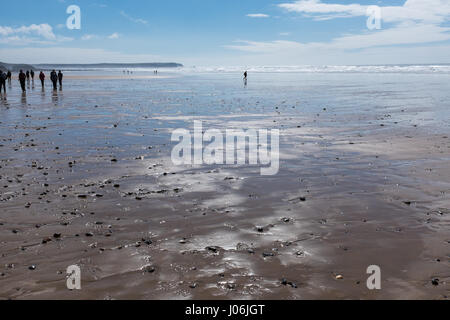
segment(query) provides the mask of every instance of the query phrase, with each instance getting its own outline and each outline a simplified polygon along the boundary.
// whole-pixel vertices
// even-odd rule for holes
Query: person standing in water
[[[55,70],[53,70],[50,75],[50,80],[52,81],[53,85],[53,90],[57,90],[57,86],[58,76]]]
[[[33,70],[30,71],[31,79],[34,83],[34,78],[35,74]]]
[[[244,80],[243,78],[244,82],[244,86],[246,87],[247,86],[248,74],[246,70],[244,73]]]
[[[0,95],[2,91],[2,87],[4,90],[5,96],[6,94],[6,88],[7,74],[0,70]]]
[[[12,76],[12,74],[10,70],[8,70],[7,75],[8,80],[9,84],[11,84]]]
[[[26,78],[29,83],[30,80],[30,73],[28,69],[26,72]]]
[[[63,72],[62,74],[61,70],[59,70],[58,74],[59,86],[60,84],[60,89],[62,89]]]
[[[19,75],[19,80],[21,87],[21,88],[24,94],[26,91],[25,83],[26,79],[26,74],[22,71],[24,70],[20,70]]]
[[[39,78],[41,82],[42,88],[44,88],[45,82],[45,75],[42,70],[39,75]]]

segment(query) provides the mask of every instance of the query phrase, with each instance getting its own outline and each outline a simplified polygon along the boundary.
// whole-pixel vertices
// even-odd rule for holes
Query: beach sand
[[[63,92],[30,90],[24,98],[14,86],[0,105],[0,299],[447,299],[450,292],[450,168],[447,75],[436,76],[422,75],[262,75],[251,75],[248,88],[243,88],[239,75],[174,76],[128,80],[93,78],[67,75]],[[172,129],[192,128],[194,120],[202,120],[206,128],[263,128],[280,130],[280,172],[274,176],[261,176],[258,166],[174,166],[170,159]],[[69,291],[66,287],[66,267],[77,264],[82,269],[82,290]],[[371,265],[381,266],[382,290],[368,290],[366,269]]]
[[[64,74],[63,79],[64,81],[71,80],[139,80],[148,79],[146,80],[155,79],[165,79],[170,78],[170,76],[164,75],[154,75],[124,74],[117,73],[113,74],[106,74],[102,73],[98,74],[94,74]],[[41,84],[39,78],[39,73],[35,74],[34,85],[40,88]],[[46,72],[46,81],[47,85],[51,85],[50,76],[50,72]],[[18,75],[13,75],[11,80],[18,81]]]

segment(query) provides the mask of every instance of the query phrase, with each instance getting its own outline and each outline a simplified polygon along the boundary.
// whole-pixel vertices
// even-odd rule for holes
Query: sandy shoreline
[[[0,178],[0,299],[448,299],[450,275],[449,270],[450,169],[450,141],[447,128],[433,131],[414,123],[416,111],[403,106],[349,116],[341,104],[319,105],[310,113],[297,111],[302,105],[280,100],[259,108],[260,94],[244,91],[236,104],[248,106],[236,114],[227,114],[228,101],[221,106],[224,115],[195,114],[198,103],[192,103],[194,111],[185,111],[194,94],[177,92],[160,94],[160,87],[147,96],[129,95],[99,93],[94,97],[74,91],[62,91],[57,100],[37,94],[29,96],[26,104],[13,105],[14,93],[1,105]],[[203,120],[208,127],[277,128],[281,130],[281,168],[278,176],[268,177],[259,176],[259,168],[218,166],[176,167],[170,161],[170,134],[173,129],[192,125],[192,120]],[[65,269],[73,263],[82,267],[82,291],[68,291],[65,285]],[[383,290],[370,292],[365,285],[367,267],[373,264],[382,267]],[[156,100],[151,107],[143,108],[139,102]],[[208,99],[216,98],[206,92]]]
[[[156,75],[140,75],[134,74],[102,75],[91,75],[83,74],[85,75],[68,74],[64,74],[64,80],[131,80],[136,79],[134,80],[153,79],[166,79],[171,78],[174,76]],[[40,85],[39,75],[38,72],[35,76],[35,85]],[[46,82],[51,84],[50,77],[50,73],[46,73]],[[11,79],[18,82],[18,76],[14,75]]]

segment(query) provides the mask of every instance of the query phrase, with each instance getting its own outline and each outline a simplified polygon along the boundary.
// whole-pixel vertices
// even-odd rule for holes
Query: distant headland
[[[8,70],[12,72],[18,72],[21,70],[37,70],[32,65],[26,64],[11,64],[0,62],[0,70],[4,72],[7,72]]]

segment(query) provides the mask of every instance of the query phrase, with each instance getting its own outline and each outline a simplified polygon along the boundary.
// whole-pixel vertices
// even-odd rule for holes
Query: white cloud
[[[269,18],[270,16],[266,14],[258,13],[254,14],[247,14],[247,17],[254,18]]]
[[[392,53],[413,51],[420,46],[422,54],[427,48],[429,62],[433,63],[434,56],[442,57],[441,53],[432,52],[430,48],[437,47],[436,44],[450,41],[450,27],[446,23],[450,18],[450,0],[406,0],[403,5],[381,7],[382,16],[383,24],[383,29],[370,31],[366,27],[365,23],[361,25],[361,31],[357,33],[340,35],[328,42],[302,42],[281,40],[265,41],[256,41],[242,40],[224,47],[241,51],[253,56],[258,55],[268,61],[285,61],[286,63],[303,64],[308,61],[316,63],[320,57],[324,63],[335,60],[339,57],[343,61],[350,62],[358,60],[368,64],[375,63],[370,60],[385,61],[381,63],[391,63],[388,58],[391,56],[397,59],[400,55]],[[320,20],[366,16],[368,6],[357,4],[342,4],[324,3],[319,0],[302,0],[297,2],[279,4],[279,6],[291,12],[300,13],[315,20]],[[375,58],[374,53],[384,52],[380,57]],[[411,59],[413,54],[403,58]],[[450,58],[450,54],[448,58],[442,59],[448,62]],[[449,47],[439,45],[440,49]],[[424,60],[415,55],[415,59]]]
[[[98,38],[98,36],[91,34],[85,34],[87,35],[83,35],[81,38],[81,40],[86,41]]]
[[[148,21],[140,18],[135,18],[131,16],[123,11],[121,11],[120,14],[127,19],[135,23],[142,24],[148,24]]]
[[[32,44],[48,44],[56,42],[72,41],[74,38],[60,36],[54,34],[53,29],[49,24],[34,24],[27,26],[23,26],[14,28],[9,26],[0,26],[0,43],[5,44],[17,44],[21,45]]]
[[[449,20],[450,12],[450,0],[406,0],[403,6],[381,6],[381,15],[384,22],[396,22],[411,21],[431,23],[440,23]],[[319,0],[301,0],[291,3],[284,3],[277,5],[287,11],[314,15],[313,16],[314,19],[319,20],[337,18],[344,18],[362,16],[366,16],[368,6],[359,4],[336,4],[324,3]]]
[[[304,43],[292,41],[279,40],[266,42],[244,41],[236,41],[241,44],[225,46],[228,48],[249,52],[259,53],[278,52],[284,52],[288,50],[297,50],[301,52],[319,50],[329,50],[330,54],[334,50],[351,50],[368,48],[373,47],[399,45],[408,45],[422,43],[429,43],[450,40],[450,28],[446,28],[437,26],[422,24],[405,24],[397,27],[383,30],[376,32],[368,32],[364,34],[350,35],[343,36],[336,38],[330,42],[323,43],[317,42]]]
[[[117,39],[121,36],[117,33],[114,33],[109,36],[108,35],[108,39]]]
[[[0,26],[0,36],[6,36],[15,35],[19,34],[34,35],[42,37],[48,40],[53,40],[57,38],[53,32],[51,25],[45,24],[41,24],[39,25],[33,24],[29,26],[23,26],[16,28],[5,26]]]

